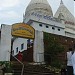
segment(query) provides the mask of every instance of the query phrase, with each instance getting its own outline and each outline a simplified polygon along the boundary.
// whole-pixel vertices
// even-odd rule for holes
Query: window
[[[60,31],[59,27],[58,30],[59,31]]]
[[[27,47],[30,48],[31,42],[29,38],[27,41]]]
[[[49,26],[46,26],[46,28],[49,28]]]
[[[31,43],[29,38],[27,41],[27,44],[30,44]]]
[[[42,27],[42,24],[39,24],[40,27]]]
[[[18,46],[16,49],[16,54],[18,51]]]
[[[56,30],[54,29],[56,28],[52,27],[53,30]]]
[[[21,50],[24,49],[24,44],[25,43],[21,44]]]

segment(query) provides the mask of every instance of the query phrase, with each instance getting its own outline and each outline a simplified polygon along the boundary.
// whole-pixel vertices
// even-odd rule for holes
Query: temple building
[[[43,39],[44,39],[44,32],[46,32],[46,33],[50,33],[50,34],[56,35],[56,36],[61,36],[63,38],[64,37],[64,38],[71,38],[71,42],[75,42],[74,39],[75,38],[75,17],[71,13],[64,4],[62,0],[60,1],[60,5],[56,12],[55,15],[53,16],[53,12],[51,6],[49,4],[47,0],[31,0],[28,6],[27,6],[25,13],[23,14],[23,23],[30,25],[32,27],[35,29],[35,38],[34,39],[24,39],[24,38],[20,38],[18,37],[18,38],[14,38],[14,37],[12,37],[12,35],[10,33],[12,28],[11,26],[6,26],[2,24],[2,27],[1,27],[1,46],[4,44],[7,44],[8,45],[8,49],[7,49],[7,47],[4,48],[4,46],[3,47],[1,47],[1,50],[0,53],[2,53],[0,55],[3,56],[4,51],[7,51],[5,50],[6,49],[10,51],[11,50],[11,46],[12,46],[13,55],[16,56],[18,54],[19,51],[23,52],[24,55],[28,55],[27,57],[27,59],[25,59],[26,56],[24,56],[24,59],[29,61],[40,62],[44,63],[44,40]],[[4,60],[5,59],[5,60],[10,60],[10,58],[9,59],[4,57],[4,58],[0,57],[0,60]],[[9,46],[8,41],[10,41],[9,43],[11,43],[11,40],[10,39],[12,39],[13,40],[13,44],[12,44]],[[27,47],[29,41],[31,43],[31,46],[29,46],[30,48]],[[6,40],[9,37],[11,38],[7,40],[7,43]],[[6,33],[8,33],[7,35]],[[66,39],[64,39],[65,41]],[[6,42],[6,43],[3,42]],[[5,55],[6,53],[4,54]],[[9,58],[9,55],[8,55]],[[5,28],[5,27],[7,27]],[[4,39],[6,39],[4,40]],[[25,52],[27,52],[25,53]],[[31,59],[29,60],[29,59]],[[7,30],[8,29],[8,30]],[[10,34],[10,35],[9,34]],[[5,36],[5,37],[4,36]],[[73,39],[73,40],[72,40]],[[74,44],[74,43],[73,43]],[[12,46],[13,45],[13,46]],[[10,48],[9,47],[10,47]],[[4,51],[3,51],[4,50]],[[8,53],[7,53],[8,54]],[[29,55],[28,54],[29,54]]]

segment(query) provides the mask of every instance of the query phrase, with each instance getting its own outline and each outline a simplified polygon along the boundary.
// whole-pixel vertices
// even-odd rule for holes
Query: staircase
[[[43,65],[37,65],[25,64],[24,66],[24,70],[23,75],[53,75],[55,74],[51,73],[49,69],[45,68],[45,66]],[[22,67],[22,65],[18,63],[16,63],[12,65],[12,70],[13,68],[14,75],[21,75]]]

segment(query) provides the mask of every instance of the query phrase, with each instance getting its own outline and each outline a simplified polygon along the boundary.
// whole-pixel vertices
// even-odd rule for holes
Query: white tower
[[[54,16],[54,17],[58,18],[58,17],[61,12],[64,17],[65,21],[75,22],[73,21],[75,20],[74,17],[64,4],[62,0],[60,1],[60,5]]]
[[[24,18],[23,21],[26,22],[24,20],[28,18],[28,15],[29,17],[31,13],[34,12],[44,15],[54,16],[53,15],[53,13],[51,8],[47,0],[31,0],[29,4],[26,9],[25,16],[22,18]]]
[[[46,14],[52,16],[53,16],[52,10],[48,2],[46,1],[48,0],[31,0],[31,1],[28,6],[25,13],[26,14],[30,12],[34,12],[32,11],[41,13]]]

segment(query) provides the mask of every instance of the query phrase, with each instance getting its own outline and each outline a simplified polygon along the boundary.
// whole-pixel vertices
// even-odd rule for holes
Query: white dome
[[[54,16],[54,17],[58,18],[58,17],[61,12],[64,17],[64,20],[67,21],[74,22],[75,18],[74,17],[71,13],[65,6],[63,3],[64,2],[61,2],[59,7],[57,11]]]
[[[30,4],[39,3],[41,3],[48,4],[47,0],[31,0]]]
[[[52,10],[48,2],[46,1],[48,0],[31,0],[31,1],[26,9],[26,10],[25,14],[31,12],[37,12],[48,15],[53,16]]]

